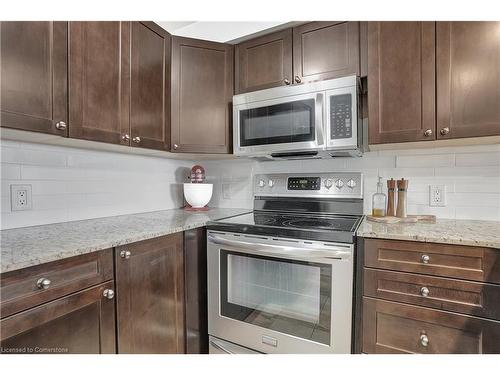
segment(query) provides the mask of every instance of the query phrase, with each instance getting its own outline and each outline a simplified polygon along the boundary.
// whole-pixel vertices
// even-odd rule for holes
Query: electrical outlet
[[[231,199],[231,185],[228,183],[223,183],[222,186],[222,193],[223,199]]]
[[[13,211],[32,210],[32,185],[10,185],[11,201],[11,210]]]
[[[429,205],[431,206],[442,207],[446,206],[446,185],[430,185],[429,194]]]

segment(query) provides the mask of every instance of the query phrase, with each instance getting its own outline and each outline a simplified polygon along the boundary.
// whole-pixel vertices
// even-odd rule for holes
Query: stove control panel
[[[362,198],[363,192],[362,174],[354,172],[338,172],[336,173],[323,173],[313,174],[289,173],[259,174],[254,177],[254,196],[271,196],[318,197],[343,198]]]
[[[306,176],[304,177],[288,177],[287,182],[288,180],[287,189],[290,190],[320,190],[321,186],[321,181],[320,177],[312,177]]]

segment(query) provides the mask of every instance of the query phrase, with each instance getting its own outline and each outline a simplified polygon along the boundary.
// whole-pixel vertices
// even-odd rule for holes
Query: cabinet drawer
[[[500,353],[500,323],[489,320],[426,308],[363,297],[363,353],[413,353],[446,354],[465,354]]]
[[[1,275],[1,292],[2,298],[0,308],[2,318],[15,313],[60,297],[109,280],[113,278],[113,265],[112,248],[101,251],[82,255],[6,273]],[[40,279],[49,279],[51,284],[45,289],[37,284]]]
[[[441,276],[445,276],[462,279],[496,283],[500,283],[500,251],[497,249],[467,246],[404,241],[366,239],[365,244],[364,265],[368,267]]]
[[[372,297],[429,307],[500,320],[500,285],[489,284],[438,277],[412,274],[400,272],[371,269],[365,268],[364,273],[364,295]]]

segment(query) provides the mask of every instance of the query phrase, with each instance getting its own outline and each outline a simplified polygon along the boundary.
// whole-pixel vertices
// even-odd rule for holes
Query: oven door
[[[351,342],[353,265],[353,245],[247,236],[208,231],[208,274],[209,334],[264,353],[351,353]]]
[[[238,155],[255,156],[270,155],[274,153],[301,151],[319,151],[324,149],[325,144],[323,134],[324,130],[323,111],[324,92],[316,92],[259,101],[234,105],[233,110],[233,121],[234,153]]]

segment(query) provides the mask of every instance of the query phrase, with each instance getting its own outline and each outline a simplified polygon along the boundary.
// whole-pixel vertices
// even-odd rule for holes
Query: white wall
[[[296,161],[259,162],[244,160],[203,162],[209,179],[215,183],[212,204],[222,207],[252,207],[252,176],[257,173],[286,172],[303,172],[308,173],[342,171],[361,171],[364,175],[364,212],[371,213],[371,196],[376,190],[377,174],[385,178],[409,178],[409,201],[408,210],[410,214],[434,214],[441,218],[500,220],[500,145],[484,145],[427,149],[368,152],[361,158]],[[447,189],[447,207],[432,207],[428,206],[430,184],[445,184]],[[225,199],[222,193],[223,184],[225,189],[230,192],[230,199]]]
[[[183,206],[182,183],[194,162],[125,154],[10,141],[1,140],[1,229],[92,218],[176,208]],[[11,211],[10,200],[10,184],[32,184],[33,209],[29,211]]]

